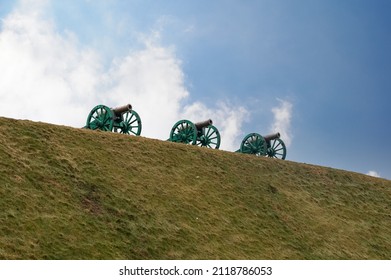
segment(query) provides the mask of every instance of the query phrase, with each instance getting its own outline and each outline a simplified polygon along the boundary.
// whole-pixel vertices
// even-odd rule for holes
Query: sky
[[[287,147],[287,160],[336,168],[391,179],[391,109],[391,16],[391,0],[242,0],[187,1],[161,0],[67,0],[27,0],[11,1],[0,0],[0,116],[18,119],[25,119],[82,128],[92,107],[99,104],[114,107],[130,103],[140,116],[143,124],[142,136],[166,140],[174,123],[182,118],[196,122],[211,118],[221,133],[221,150],[235,151],[248,133],[256,132],[262,135],[279,132]]]

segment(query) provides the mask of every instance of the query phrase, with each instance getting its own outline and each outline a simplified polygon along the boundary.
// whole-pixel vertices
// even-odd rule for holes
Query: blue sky
[[[363,173],[374,172],[381,177],[391,179],[390,114],[391,96],[391,1],[336,0],[318,1],[313,0],[175,1],[126,1],[122,0],[106,1],[42,1],[23,0],[19,1],[0,1],[0,15],[2,22],[0,37],[0,62],[3,73],[0,78],[1,116],[29,119],[79,127],[83,126],[90,109],[98,103],[117,106],[128,100],[139,113],[143,122],[143,136],[165,140],[174,121],[184,117],[196,121],[211,118],[222,133],[222,149],[233,151],[238,148],[241,140],[247,133],[256,132],[264,135],[278,129],[288,144],[288,160],[327,166]],[[15,102],[22,102],[19,107],[27,112],[14,112]]]

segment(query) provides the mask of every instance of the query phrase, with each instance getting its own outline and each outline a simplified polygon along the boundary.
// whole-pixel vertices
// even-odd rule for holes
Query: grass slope
[[[391,181],[329,168],[196,147],[137,137],[16,120],[0,118],[0,259],[391,259]]]

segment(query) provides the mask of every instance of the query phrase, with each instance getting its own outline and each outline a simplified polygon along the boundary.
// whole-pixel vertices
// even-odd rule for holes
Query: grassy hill
[[[0,118],[0,259],[391,259],[391,181],[345,171],[311,165],[214,150],[138,137],[24,121]]]

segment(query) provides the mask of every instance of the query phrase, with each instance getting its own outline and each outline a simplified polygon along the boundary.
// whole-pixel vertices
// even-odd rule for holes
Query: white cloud
[[[375,177],[380,177],[380,174],[378,172],[374,171],[369,171],[365,174],[367,175]]]
[[[142,136],[167,140],[172,126],[180,119],[185,118],[196,121],[211,117],[223,136],[221,148],[229,150],[236,150],[235,142],[240,133],[240,128],[247,113],[243,107],[237,108],[221,101],[213,109],[199,102],[186,104],[189,93],[186,88],[180,60],[176,57],[174,49],[169,47],[162,47],[159,43],[159,34],[154,33],[150,36],[141,36],[144,44],[143,48],[129,51],[126,56],[114,58],[107,68],[102,61],[103,54],[97,49],[81,45],[76,35],[69,31],[59,33],[54,22],[47,14],[47,1],[22,0],[12,13],[3,19],[0,35],[0,63],[2,70],[0,77],[0,115],[7,117],[31,120],[80,127],[84,126],[88,114],[95,105],[102,104],[112,107],[130,103],[140,116],[143,124]]]
[[[293,105],[289,102],[284,100],[278,99],[279,103],[280,103],[279,106],[272,108],[272,112],[274,117],[273,122],[271,126],[271,132],[273,133],[280,132],[281,136],[281,138],[288,147],[292,143],[291,122]]]
[[[114,63],[113,64],[107,76],[110,85],[107,93],[107,102],[111,104],[131,103],[134,110],[139,113],[143,123],[143,130],[142,134],[151,137],[167,139],[172,126],[178,119],[182,107],[182,103],[189,94],[184,85],[184,76],[180,67],[180,63],[175,57],[173,52],[169,49],[151,44],[147,44],[145,49],[130,53],[124,58]]]
[[[35,4],[30,11],[24,6],[31,1],[22,1],[21,6],[3,20],[3,24],[0,36],[0,63],[3,73],[0,77],[0,95],[1,99],[0,110],[1,114],[8,117],[23,118],[60,124],[79,125],[79,115],[85,112],[84,104],[91,100],[93,92],[99,83],[99,65],[97,55],[93,50],[78,48],[77,43],[73,35],[60,36],[55,30],[54,24],[50,20],[42,21],[40,10],[43,6]]]

